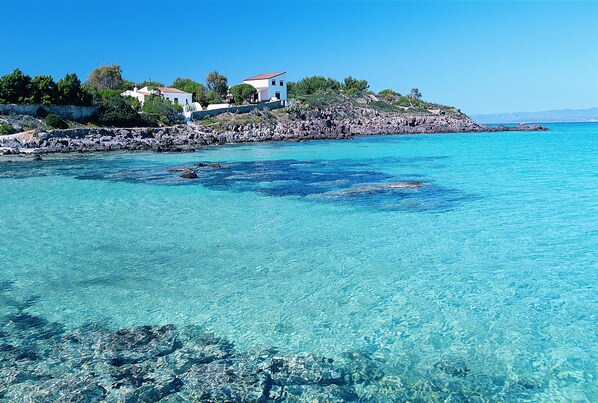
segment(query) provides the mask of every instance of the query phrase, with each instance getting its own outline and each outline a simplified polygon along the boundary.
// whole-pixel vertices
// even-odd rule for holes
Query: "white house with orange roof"
[[[245,79],[243,83],[251,85],[257,90],[257,97],[256,101],[264,102],[280,100],[286,103],[287,97],[287,87],[286,72],[275,72],[273,73],[269,73],[261,74]]]
[[[147,86],[140,89],[136,87],[132,90],[128,90],[120,94],[123,96],[130,96],[138,99],[143,104],[146,96],[159,95],[166,99],[170,100],[173,104],[190,105],[192,104],[192,94],[180,90],[175,88],[163,87],[156,87],[155,89],[151,89]]]

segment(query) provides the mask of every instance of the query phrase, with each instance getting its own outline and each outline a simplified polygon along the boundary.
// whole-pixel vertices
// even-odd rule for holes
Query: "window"
[[[275,86],[276,84],[276,80],[272,80],[272,85]]]
[[[178,104],[179,102],[178,103],[178,98],[174,98],[174,104]]]
[[[279,101],[280,99],[280,92],[276,92],[275,95],[275,96]]]
[[[283,80],[280,80],[279,84],[280,82],[280,86],[283,86]]]

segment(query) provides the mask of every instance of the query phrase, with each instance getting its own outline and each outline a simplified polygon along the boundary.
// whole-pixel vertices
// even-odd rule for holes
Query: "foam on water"
[[[7,316],[20,309],[71,328],[97,321],[116,328],[142,324],[198,324],[244,348],[272,344],[282,351],[315,353],[336,357],[355,350],[381,359],[387,373],[412,382],[425,382],[441,371],[466,384],[461,390],[488,399],[575,400],[598,401],[597,269],[598,231],[598,124],[553,125],[549,132],[366,137],[344,142],[280,143],[217,147],[190,154],[112,154],[21,163],[0,162],[0,314]],[[198,179],[186,181],[170,170],[208,161],[222,164],[222,168],[202,168]],[[424,186],[388,189],[384,184],[418,181]]]

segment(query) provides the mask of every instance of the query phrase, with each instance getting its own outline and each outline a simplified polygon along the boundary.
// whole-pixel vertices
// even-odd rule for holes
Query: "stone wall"
[[[234,106],[226,108],[210,110],[196,111],[191,113],[191,119],[198,120],[218,115],[224,113],[245,113],[249,112],[253,110],[274,109],[283,108],[283,104],[282,101],[276,101],[272,102],[238,106]]]
[[[48,113],[52,113],[58,115],[67,120],[84,121],[96,113],[99,107],[93,106],[58,105],[26,104],[22,105],[18,104],[0,104],[0,113],[12,113],[26,115],[36,116],[37,112],[39,108],[44,108]]]

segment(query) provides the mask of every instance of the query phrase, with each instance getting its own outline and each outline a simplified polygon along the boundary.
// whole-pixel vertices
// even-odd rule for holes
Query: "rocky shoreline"
[[[336,110],[285,111],[287,112],[247,114],[250,118],[238,119],[242,115],[225,114],[215,123],[198,122],[161,128],[126,128],[88,127],[43,131],[25,136],[0,136],[0,154],[49,153],[120,151],[187,152],[201,147],[234,143],[280,141],[337,140],[349,139],[355,136],[397,134],[452,133],[470,133],[483,132],[548,130],[542,126],[489,126],[478,124],[463,114],[456,116],[439,113],[418,114],[414,115],[395,113],[386,113],[363,109],[355,108],[349,113],[340,113]]]

